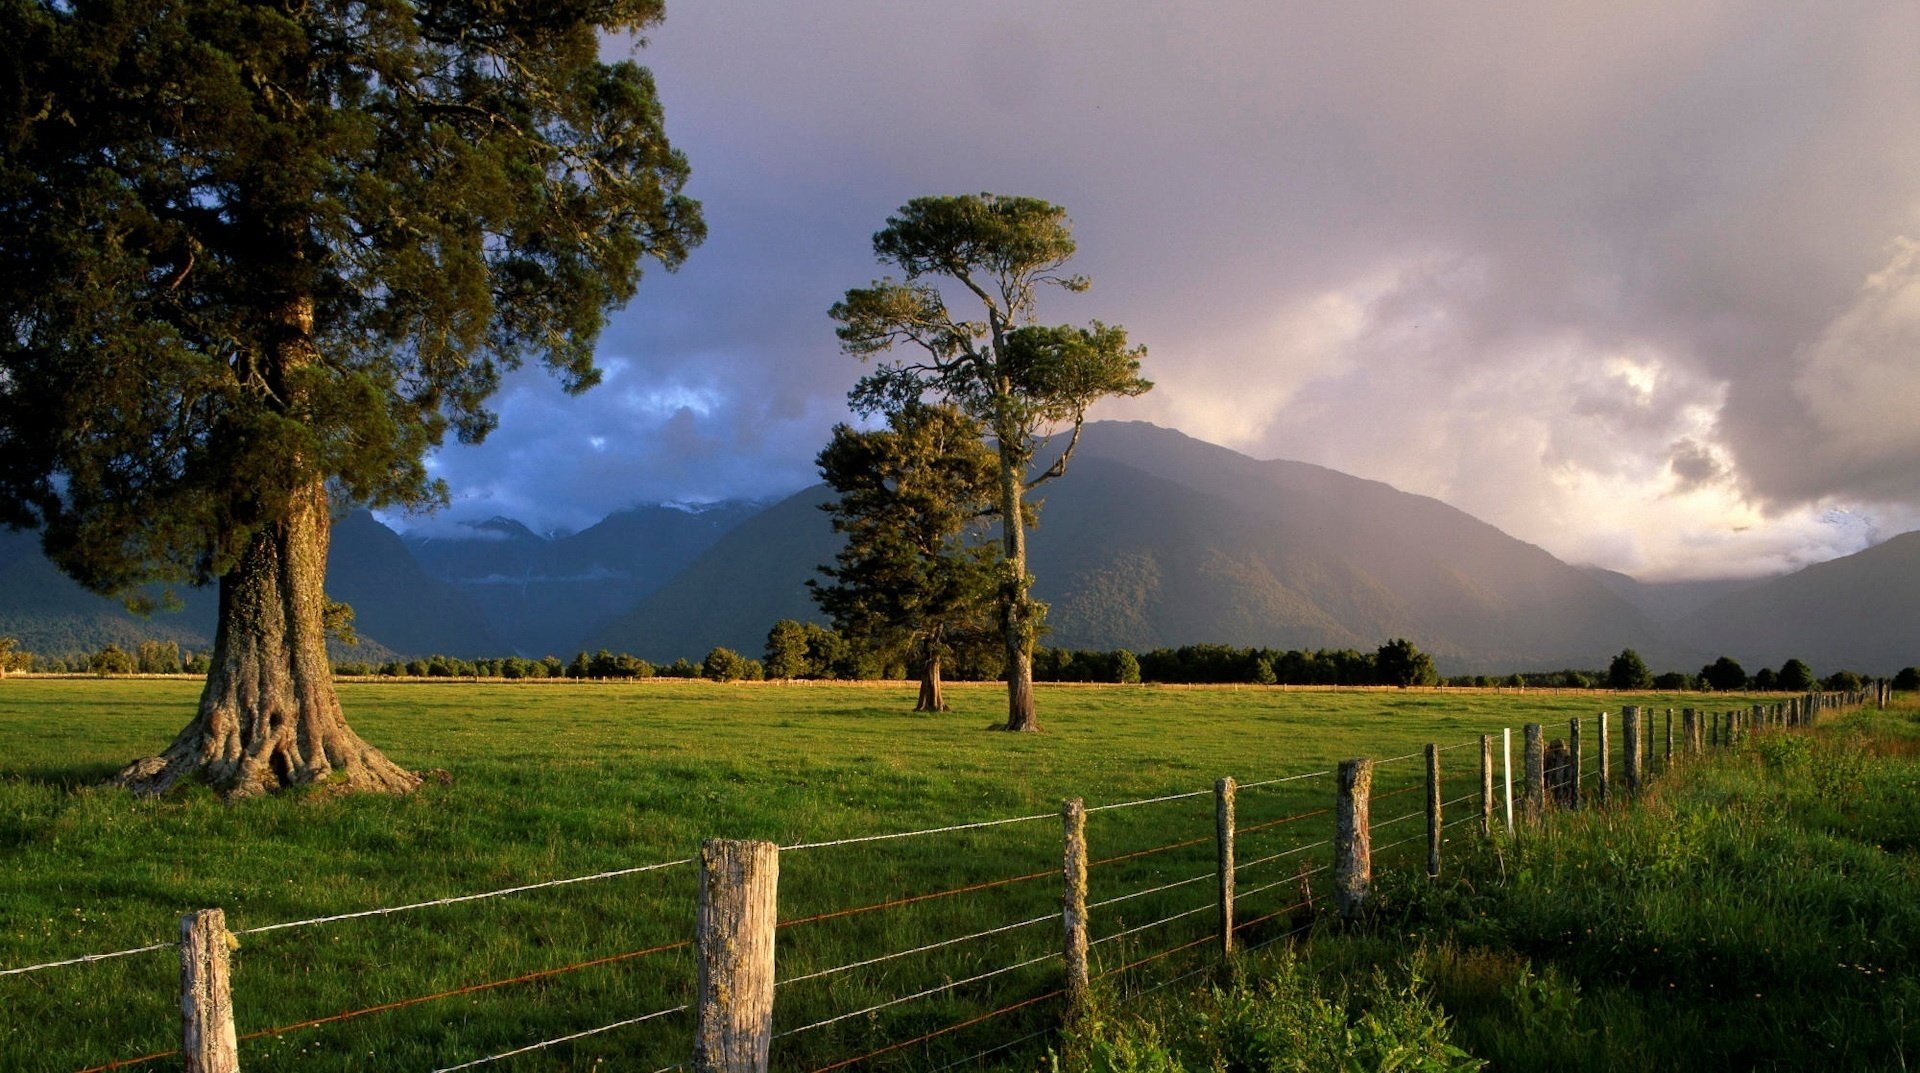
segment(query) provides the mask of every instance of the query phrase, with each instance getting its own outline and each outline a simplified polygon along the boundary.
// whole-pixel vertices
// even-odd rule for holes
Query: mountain
[[[617,512],[579,533],[550,539],[536,534],[517,521],[499,518],[461,527],[457,532],[411,535],[405,538],[412,555],[432,577],[459,590],[473,602],[503,646],[496,653],[515,652],[525,656],[564,655],[579,650],[600,623],[627,611],[693,562],[701,553],[743,521],[759,513],[763,505],[748,501],[729,501],[698,507],[650,505]]]
[[[1582,568],[1603,585],[1659,623],[1670,625],[1675,624],[1716,601],[1762,583],[1764,579],[1748,578],[1699,579],[1668,582],[1644,582],[1623,573],[1592,566]]]
[[[1050,604],[1048,644],[1070,647],[1147,649],[1203,641],[1288,648],[1373,647],[1395,636],[1408,636],[1452,671],[1602,665],[1624,646],[1663,655],[1673,647],[1649,618],[1588,575],[1441,502],[1308,464],[1257,460],[1150,424],[1102,422],[1089,425],[1067,476],[1042,488],[1041,524],[1029,540],[1036,595]],[[800,493],[724,536],[674,580],[594,636],[593,644],[655,659],[699,655],[716,643],[757,653],[772,622],[781,617],[817,618],[803,584],[835,549],[827,517],[813,508],[829,494],[820,486]]]
[[[1808,662],[1820,676],[1843,668],[1886,677],[1907,666],[1920,665],[1920,532],[1908,532],[1850,556],[1810,566],[1786,576],[1761,582],[1720,599],[1686,618],[1679,629],[1716,651],[1731,655],[1751,672],[1795,657]]]
[[[353,605],[361,646],[335,649],[337,657],[377,662],[399,655],[445,654],[467,656],[499,654],[502,643],[487,629],[479,612],[462,594],[428,577],[413,560],[398,536],[363,510],[349,514],[334,525],[328,565],[328,595]],[[218,596],[212,587],[176,589],[180,607],[143,617],[130,613],[119,601],[93,594],[65,576],[41,553],[37,533],[0,531],[0,635],[15,636],[26,651],[58,656],[93,651],[111,642],[129,650],[145,639],[173,640],[189,651],[212,647]]]

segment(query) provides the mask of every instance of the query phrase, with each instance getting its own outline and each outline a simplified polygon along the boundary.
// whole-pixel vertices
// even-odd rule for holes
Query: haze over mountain
[[[1309,464],[1258,460],[1146,423],[1090,424],[1068,476],[1042,487],[1044,506],[1030,545],[1038,595],[1050,604],[1048,645],[1143,650],[1205,641],[1284,648],[1373,647],[1397,635],[1413,639],[1451,673],[1602,666],[1623,647],[1636,647],[1656,669],[1692,670],[1724,653],[1754,670],[1797,656],[1817,668],[1886,673],[1920,661],[1920,533],[1907,534],[1854,555],[1773,579],[1647,584],[1613,572],[1574,567],[1438,501]],[[766,507],[739,500],[697,508],[657,505],[624,510],[579,533],[546,538],[509,519],[400,536],[363,511],[335,525],[328,589],[355,607],[362,648],[336,654],[361,661],[405,656],[561,655],[604,647],[663,662],[723,645],[757,656],[771,623],[783,617],[820,621],[805,584],[835,552],[823,486],[814,486]],[[34,534],[0,532],[0,634],[17,636],[26,650],[62,655],[155,637],[195,650],[211,644],[213,592],[187,589],[181,609],[141,619],[63,577],[39,552]]]
[[[1653,622],[1585,573],[1436,501],[1299,462],[1262,462],[1151,424],[1102,422],[1090,425],[1067,478],[1045,486],[1041,523],[1030,543],[1037,594],[1051,605],[1049,645],[1145,649],[1202,641],[1277,647],[1373,647],[1394,636],[1410,636],[1453,670],[1600,664],[1625,645],[1660,653],[1671,647]],[[804,584],[833,550],[827,519],[816,507],[828,494],[818,486],[789,498],[716,543],[677,578],[596,635],[591,644],[658,658],[698,653],[714,643],[756,652],[777,617],[818,618]]]

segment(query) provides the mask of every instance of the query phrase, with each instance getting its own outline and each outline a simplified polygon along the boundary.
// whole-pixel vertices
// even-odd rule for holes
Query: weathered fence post
[[[1441,869],[1442,802],[1438,746],[1430,742],[1425,747],[1427,786],[1427,821],[1428,855],[1427,871],[1430,877],[1438,877]]]
[[[1670,707],[1665,710],[1664,733],[1664,755],[1662,765],[1663,772],[1671,768],[1673,756],[1674,734],[1674,710]]]
[[[1598,713],[1597,724],[1598,777],[1597,793],[1600,804],[1604,806],[1611,801],[1611,762],[1608,712]]]
[[[1640,744],[1641,730],[1641,709],[1637,706],[1625,706],[1622,713],[1623,758],[1625,762],[1625,783],[1629,794],[1638,794],[1642,785],[1642,760]]]
[[[1491,836],[1494,807],[1494,786],[1492,752],[1492,736],[1484,733],[1481,737],[1481,759],[1480,764],[1481,786],[1481,829],[1483,836]]]
[[[1682,712],[1682,733],[1684,753],[1689,756],[1693,755],[1697,750],[1697,734],[1698,714],[1695,708],[1685,708]]]
[[[778,846],[766,841],[711,839],[701,842],[696,924],[696,969],[694,1073],[766,1073],[772,1032],[777,914]]]
[[[1579,809],[1582,803],[1583,761],[1583,750],[1581,736],[1581,719],[1572,716],[1569,720],[1569,749],[1572,772],[1571,788],[1569,792],[1570,808]]]
[[[182,1052],[186,1073],[238,1073],[237,1042],[230,991],[230,939],[221,909],[206,909],[184,915],[180,922]]]
[[[1082,799],[1074,798],[1064,802],[1062,813],[1064,831],[1062,920],[1066,983],[1065,1022],[1070,1025],[1077,1023],[1088,1011],[1090,1004],[1088,958],[1089,941],[1086,902],[1088,856],[1085,835],[1085,811]]]
[[[1371,867],[1370,822],[1370,800],[1373,763],[1370,759],[1350,759],[1339,763],[1336,781],[1336,824],[1334,854],[1334,880],[1337,910],[1343,919],[1352,919],[1363,907],[1370,883]]]
[[[1215,787],[1220,939],[1222,956],[1232,955],[1234,948],[1234,910],[1236,875],[1235,852],[1235,817],[1237,784],[1234,778],[1228,776],[1217,780]]]
[[[1502,767],[1503,789],[1504,829],[1509,835],[1514,831],[1513,803],[1513,788],[1511,754],[1511,728],[1503,728],[1502,747]]]
[[[1524,725],[1524,769],[1523,822],[1531,826],[1541,822],[1545,814],[1545,752],[1543,727],[1536,722]]]

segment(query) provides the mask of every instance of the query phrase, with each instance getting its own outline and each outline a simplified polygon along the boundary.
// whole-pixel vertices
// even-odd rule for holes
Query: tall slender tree
[[[975,644],[990,632],[998,557],[981,540],[984,519],[993,515],[997,487],[995,455],[983,443],[978,423],[953,407],[914,403],[889,413],[886,429],[862,431],[840,424],[817,460],[823,477],[839,497],[826,505],[836,531],[847,537],[833,565],[820,567],[831,583],[810,582],[816,600],[843,637],[874,650],[909,648],[922,678],[915,711],[947,711],[942,684],[943,662],[960,646]]]
[[[45,551],[72,576],[99,592],[126,593],[148,583],[219,583],[217,638],[198,714],[163,752],[127,766],[118,780],[139,792],[159,792],[192,775],[236,797],[304,783],[404,792],[419,781],[355,735],[343,720],[325,655],[323,577],[335,504],[431,506],[446,496],[422,460],[449,433],[474,443],[495,427],[487,402],[505,371],[536,359],[576,393],[597,381],[592,348],[609,312],[633,294],[645,259],[675,267],[704,233],[698,205],[681,194],[688,167],[668,142],[650,73],[631,62],[602,63],[603,32],[644,30],[661,16],[659,0],[570,0],[536,5],[467,0],[8,0],[0,5],[0,460],[0,522],[42,529]]]
[[[1044,609],[1031,595],[1032,578],[1027,570],[1025,496],[1034,488],[1065,473],[1089,406],[1101,397],[1140,395],[1152,386],[1138,374],[1145,348],[1129,346],[1124,329],[1095,321],[1087,327],[1036,324],[1039,291],[1048,286],[1079,293],[1089,286],[1087,278],[1062,272],[1076,248],[1064,209],[1038,199],[986,194],[916,198],[900,209],[872,239],[876,258],[902,272],[905,280],[886,278],[850,291],[831,309],[844,350],[864,359],[904,346],[911,356],[880,363],[852,391],[852,403],[860,413],[893,412],[928,396],[951,403],[982,423],[996,448],[999,517],[1004,557],[998,600],[999,627],[1005,644],[1009,731],[1038,730],[1032,686],[1032,652]],[[1054,434],[1071,432],[1044,467],[1035,465]],[[963,319],[949,307],[948,290],[984,319]]]

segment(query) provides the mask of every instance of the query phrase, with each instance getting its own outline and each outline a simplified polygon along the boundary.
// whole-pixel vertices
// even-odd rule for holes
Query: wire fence
[[[856,1023],[867,1040],[881,1013],[925,1005],[960,1011],[916,1017],[922,1030],[812,1066],[812,1073],[826,1073],[892,1056],[913,1055],[915,1068],[954,1069],[1049,1038],[1050,1024],[1030,1022],[1053,1000],[1077,1001],[1073,978],[1124,983],[1146,968],[1205,948],[1254,950],[1309,933],[1330,902],[1312,889],[1317,878],[1352,866],[1353,849],[1326,835],[1326,818],[1348,804],[1297,809],[1238,825],[1230,796],[1240,790],[1275,790],[1335,776],[1330,769],[1069,809],[1066,864],[826,908],[771,922],[781,932],[837,921],[860,926],[873,916],[878,934],[924,937],[937,920],[890,924],[876,915],[926,911],[966,896],[1034,891],[1032,897],[1054,898],[1048,878],[1066,881],[1068,910],[1029,911],[951,934],[829,964],[807,964],[869,934],[841,938],[810,954],[802,944],[799,970],[776,978],[768,963],[769,995],[802,985],[861,978],[864,984],[844,994],[867,994],[916,977],[906,966],[924,963],[917,982],[876,1001],[858,1001],[833,1009],[841,992],[829,992],[814,1005],[826,1007],[819,1017],[768,1032],[774,1043],[821,1035],[835,1047],[850,1042],[825,1031]],[[707,956],[696,938],[640,946],[346,1009],[235,1035],[241,1044],[467,996],[547,983],[575,974],[694,949]],[[1502,751],[1500,781],[1484,766],[1472,791],[1444,799],[1426,771],[1409,784],[1369,795],[1374,805],[1425,789],[1429,802],[1367,825],[1369,832],[1390,832],[1391,840],[1371,846],[1373,858],[1426,840],[1436,854],[1446,832],[1495,814],[1484,784],[1513,802],[1511,755]],[[1075,880],[1073,823],[1086,817],[1213,798],[1212,830],[1088,859],[1083,849]],[[695,868],[701,858],[686,857],[419,901],[234,929],[232,936],[258,936],[643,875]],[[684,977],[685,997],[673,1004],[432,1067],[432,1073],[454,1073],[665,1020],[699,1008]],[[1041,813],[787,845],[779,853],[801,854],[1061,820],[1061,813]],[[17,977],[176,949],[182,942],[157,943],[0,969],[0,977]],[[1012,1029],[995,1026],[988,1046],[933,1066],[925,1063],[954,1054],[912,1051],[1018,1014],[1027,1019]],[[1572,757],[1574,785],[1621,773],[1599,746],[1625,740],[1598,733],[1592,753]],[[78,1068],[74,1073],[102,1073],[180,1058],[173,1048]],[[1215,956],[1176,974],[1130,986],[1135,997],[1194,978],[1219,964]],[[1672,764],[1650,718],[1639,726],[1642,748]],[[1544,775],[1530,745],[1521,793],[1538,792]],[[1162,819],[1115,829],[1114,838],[1178,826]],[[1484,738],[1431,746],[1434,757],[1484,743]],[[1733,741],[1743,724],[1739,713],[1726,716],[1724,737]],[[1686,712],[1688,742],[1697,741],[1704,721]],[[1375,768],[1423,757],[1425,750],[1375,761]],[[963,922],[997,910],[976,908],[968,913],[942,912]],[[1059,947],[1048,924],[1064,924],[1069,942]],[[969,950],[973,970],[955,971],[967,960],[938,961]],[[1163,936],[1159,948],[1143,954],[1138,943]],[[1058,986],[1057,963],[1067,962],[1068,985]],[[1219,889],[1200,899],[1194,889],[1211,882]],[[1452,811],[1475,801],[1480,807],[1454,817]]]

